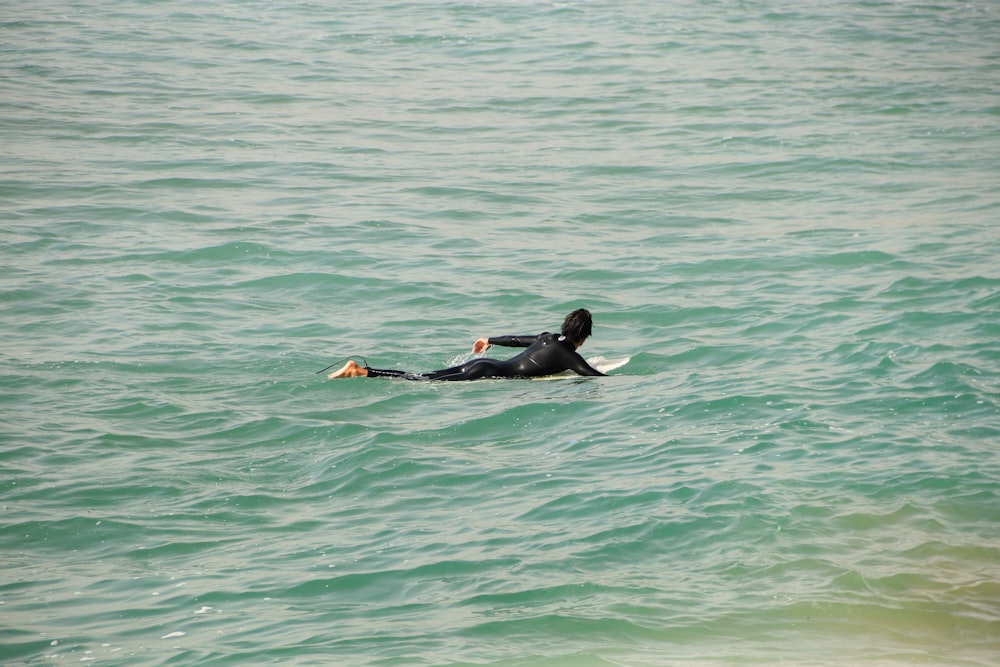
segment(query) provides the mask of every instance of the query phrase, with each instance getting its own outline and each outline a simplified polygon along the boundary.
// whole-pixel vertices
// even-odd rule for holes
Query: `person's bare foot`
[[[328,375],[328,379],[332,379],[350,377],[368,376],[367,368],[361,366],[352,360],[349,360],[341,369]]]

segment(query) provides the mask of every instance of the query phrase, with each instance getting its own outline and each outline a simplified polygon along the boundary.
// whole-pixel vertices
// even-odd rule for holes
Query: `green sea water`
[[[994,666],[1000,659],[1000,3],[991,0],[338,2],[78,0],[0,6],[0,662],[4,665],[766,666]],[[476,337],[552,330],[575,307],[590,308],[596,324],[583,356],[631,360],[608,377],[435,383],[369,379],[329,381],[315,371],[355,353],[375,366],[426,372],[468,359]]]

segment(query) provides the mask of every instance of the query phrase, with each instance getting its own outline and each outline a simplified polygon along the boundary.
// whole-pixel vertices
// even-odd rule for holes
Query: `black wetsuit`
[[[563,336],[546,332],[538,335],[492,337],[488,339],[489,344],[511,347],[527,347],[524,351],[509,360],[499,360],[487,358],[476,358],[458,366],[422,374],[416,374],[403,371],[367,368],[368,377],[397,377],[414,380],[464,381],[485,378],[527,378],[551,375],[570,370],[585,376],[601,376],[605,374],[591,367],[575,349],[572,343]]]

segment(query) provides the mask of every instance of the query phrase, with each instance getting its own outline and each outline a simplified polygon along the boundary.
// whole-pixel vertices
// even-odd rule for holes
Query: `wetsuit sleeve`
[[[583,357],[576,353],[572,353],[575,358],[569,366],[569,370],[571,370],[582,376],[606,376],[606,374],[590,366]]]
[[[536,341],[537,335],[525,335],[521,336],[513,335],[507,335],[505,336],[491,337],[487,339],[489,344],[510,347],[528,347]]]

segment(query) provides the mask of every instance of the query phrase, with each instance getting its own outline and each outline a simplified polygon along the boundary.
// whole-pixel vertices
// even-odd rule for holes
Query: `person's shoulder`
[[[534,344],[546,347],[557,345],[563,337],[559,334],[548,332],[541,332],[535,337]]]
[[[574,352],[576,348],[571,344],[566,336],[561,334],[547,332],[539,335],[540,338],[544,337],[547,343],[558,343]]]

